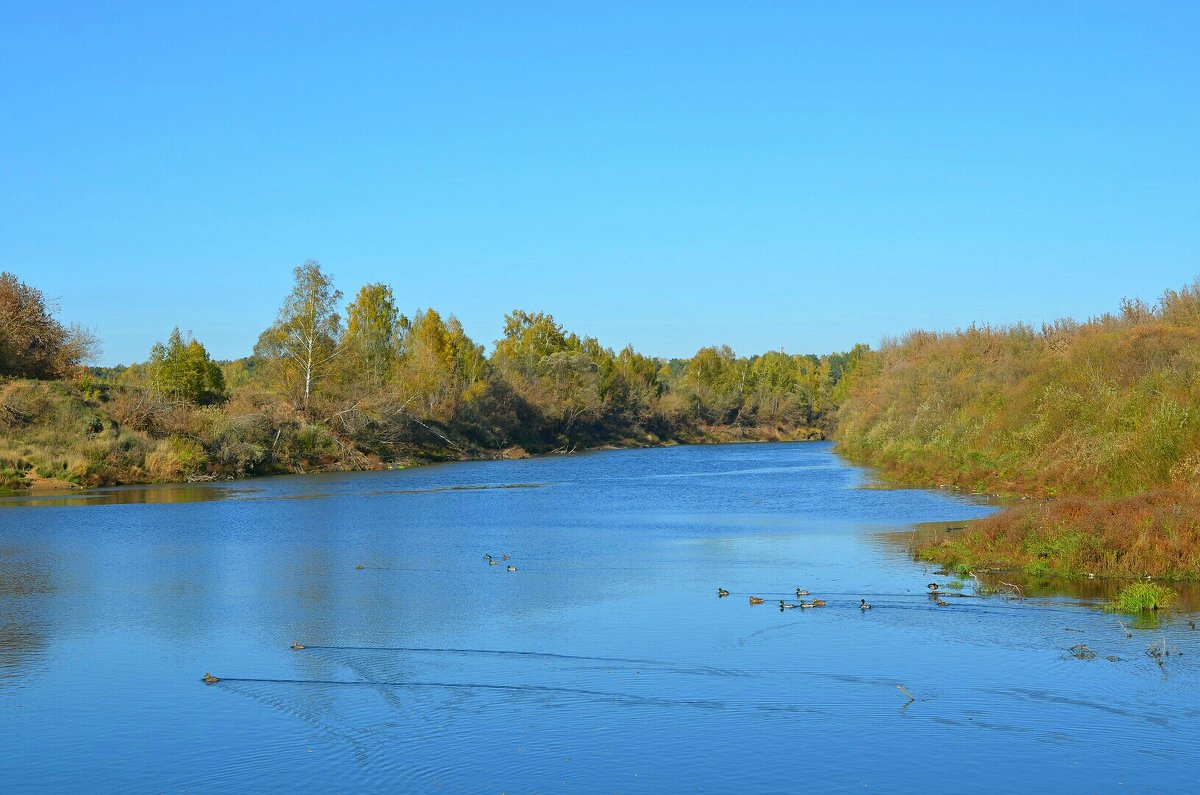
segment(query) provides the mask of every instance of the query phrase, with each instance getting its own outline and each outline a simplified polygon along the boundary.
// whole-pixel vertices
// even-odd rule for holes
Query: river
[[[1200,771],[1200,635],[1180,613],[1129,636],[1093,602],[1064,596],[1019,600],[965,596],[939,608],[925,593],[933,569],[911,560],[896,539],[920,522],[962,522],[994,509],[946,492],[874,488],[870,472],[847,464],[825,443],[691,446],[433,466],[400,471],[279,477],[199,486],[138,487],[0,500],[0,773],[6,792],[45,791],[793,792],[810,791],[1189,791]],[[1156,641],[1174,651],[1161,666],[1145,650]],[[779,610],[779,602],[819,599],[824,607]],[[1079,643],[1097,652],[1090,660],[1069,653]]]

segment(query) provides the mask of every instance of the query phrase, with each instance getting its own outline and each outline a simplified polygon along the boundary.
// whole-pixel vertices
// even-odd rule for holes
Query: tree
[[[255,348],[255,355],[273,363],[282,382],[300,393],[302,406],[307,410],[315,386],[326,367],[339,353],[340,318],[335,309],[343,294],[333,286],[332,276],[322,272],[319,262],[309,260],[294,269],[295,284],[281,307],[275,324],[261,334]]]
[[[578,348],[578,340],[567,336],[551,315],[540,313],[531,313],[517,309],[505,317],[504,338],[496,343],[493,359],[525,377],[533,377],[537,372],[538,364],[543,357],[559,352]]]
[[[211,360],[207,351],[202,344],[190,336],[185,342],[177,326],[172,332],[166,344],[156,343],[152,349],[150,363],[150,376],[153,387],[166,397],[203,405],[208,405],[222,402],[227,398],[225,379],[219,366]]]
[[[733,422],[736,418],[743,399],[743,387],[747,366],[745,360],[739,360],[727,345],[717,347],[705,347],[700,349],[687,365],[682,381],[690,391],[695,416],[702,421],[719,424]]]
[[[344,344],[349,362],[350,376],[365,375],[375,384],[380,384],[387,379],[397,359],[397,325],[399,316],[391,288],[383,283],[364,285],[347,309],[347,324]]]
[[[416,398],[426,416],[445,422],[450,421],[473,386],[483,379],[485,364],[481,346],[476,345],[464,332],[460,323],[452,316],[447,324],[433,308],[416,312],[412,321],[402,320],[402,356],[398,368],[397,386],[401,395]]]
[[[3,272],[0,276],[0,375],[47,379],[61,377],[82,362],[92,359],[98,351],[98,342],[92,334],[78,326],[65,327],[51,316],[53,307],[41,291],[22,283],[13,273]]]

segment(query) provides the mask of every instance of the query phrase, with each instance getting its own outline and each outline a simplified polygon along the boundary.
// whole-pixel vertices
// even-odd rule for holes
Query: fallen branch
[[[1010,583],[1003,581],[999,581],[1001,585],[1008,587],[1015,596],[1022,599],[1026,598],[1021,589],[1018,585]]]

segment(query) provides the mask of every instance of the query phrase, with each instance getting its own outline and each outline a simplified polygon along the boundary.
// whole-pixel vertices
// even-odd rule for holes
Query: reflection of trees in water
[[[78,507],[104,505],[160,504],[176,504],[231,499],[255,490],[244,488],[237,489],[218,485],[198,484],[165,484],[157,485],[106,488],[81,491],[50,492],[0,497],[0,506],[17,507]]]
[[[0,614],[3,618],[0,622],[0,686],[7,680],[26,677],[30,674],[32,665],[41,660],[47,646],[48,614],[44,607],[45,598],[55,592],[49,572],[38,567],[35,562],[19,558],[14,551],[0,549]]]
[[[34,622],[6,621],[0,624],[0,684],[3,680],[18,676],[28,675],[30,664],[40,658],[46,647],[46,639],[44,634]]]

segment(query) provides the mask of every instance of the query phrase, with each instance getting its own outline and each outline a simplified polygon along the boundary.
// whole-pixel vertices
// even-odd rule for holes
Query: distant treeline
[[[747,439],[818,439],[827,436],[867,346],[825,356],[773,353],[738,358],[727,346],[703,348],[689,359],[650,358],[627,347],[617,353],[565,329],[548,314],[512,311],[490,355],[466,335],[459,321],[429,308],[401,315],[391,288],[383,283],[364,285],[342,311],[342,294],[317,262],[299,265],[273,325],[262,332],[251,356],[230,362],[214,362],[201,342],[176,330],[150,350],[146,362],[129,367],[80,369],[96,341],[81,330],[68,331],[54,321],[42,295],[7,273],[0,281],[0,379],[0,487],[20,487],[37,477],[89,484],[207,478],[284,471],[373,468],[424,459],[458,459],[677,442]],[[56,353],[31,356],[28,341],[40,337],[7,332],[32,317],[59,330]],[[19,318],[7,309],[4,291],[35,295],[40,300]]]

